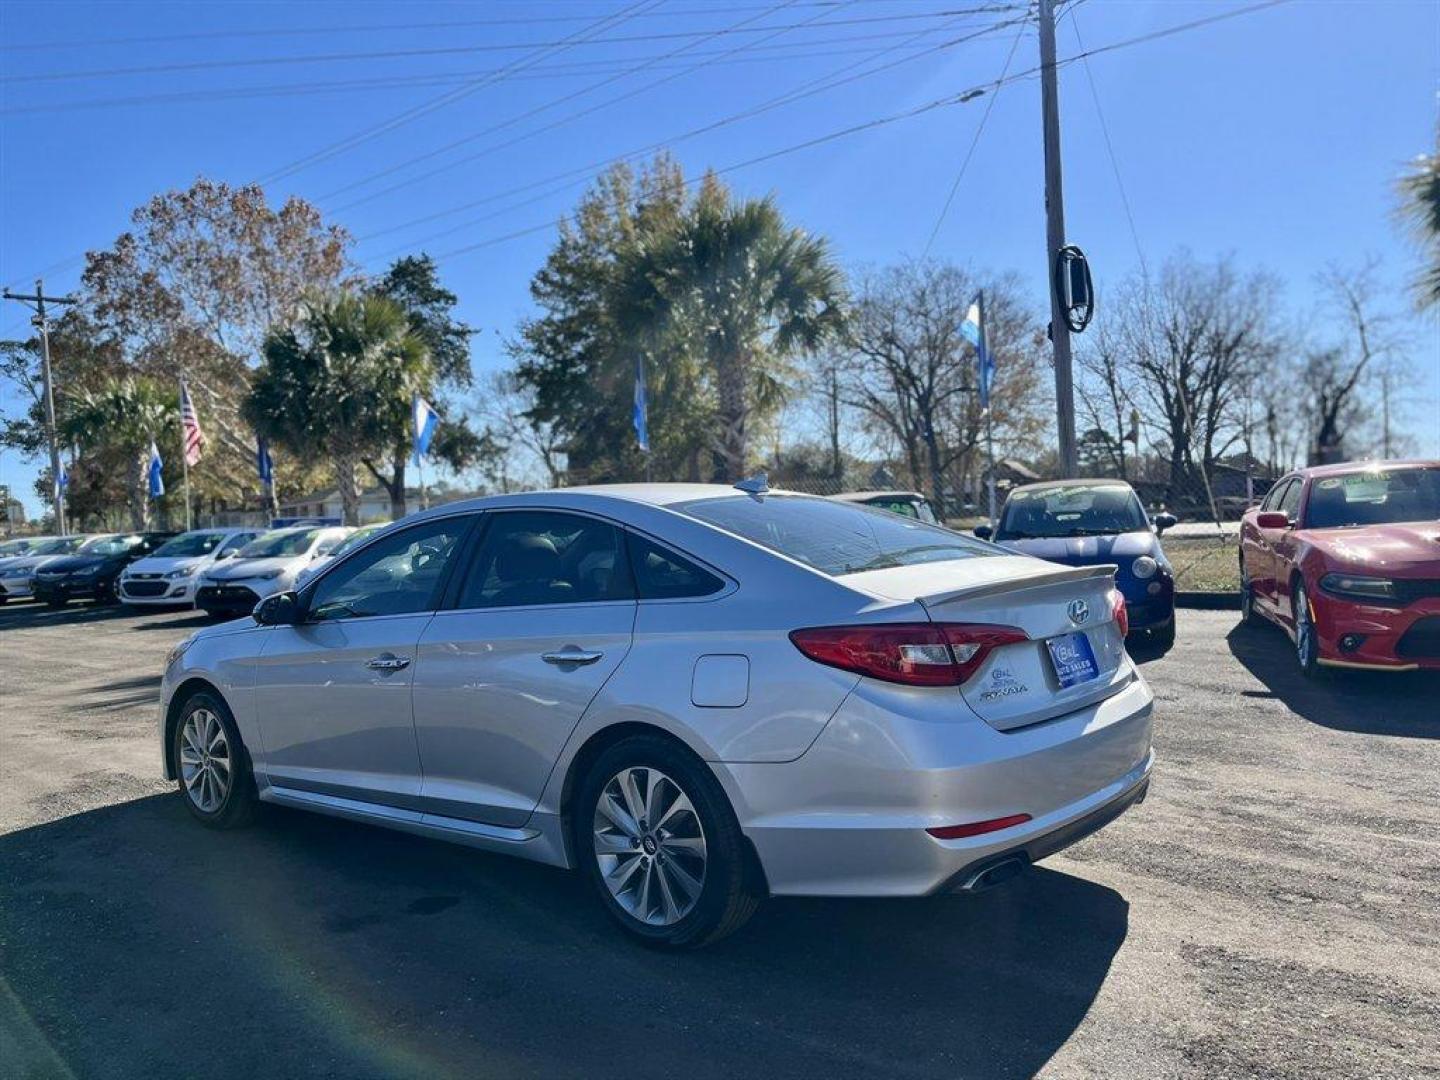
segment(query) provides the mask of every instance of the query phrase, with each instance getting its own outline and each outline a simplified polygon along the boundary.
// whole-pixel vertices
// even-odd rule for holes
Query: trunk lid
[[[934,621],[1009,626],[1023,630],[1030,640],[995,648],[976,672],[959,688],[966,705],[991,726],[1002,731],[1028,726],[1094,704],[1119,692],[1135,678],[1109,600],[1116,568],[1112,565],[1066,567],[1023,556],[1002,557],[910,566],[847,576],[846,583],[878,597],[919,602]],[[1047,642],[1074,634],[1083,635],[1093,654],[1097,676],[1063,687]]]

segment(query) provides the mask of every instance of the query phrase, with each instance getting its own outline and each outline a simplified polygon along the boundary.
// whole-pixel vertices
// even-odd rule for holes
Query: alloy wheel
[[[593,823],[593,844],[602,879],[613,900],[630,916],[651,926],[669,926],[682,920],[696,905],[703,889],[707,863],[705,833],[689,796],[672,778],[652,767],[623,768],[604,785],[596,806]]]
[[[224,727],[217,715],[206,708],[196,708],[186,719],[181,732],[180,768],[187,795],[195,806],[204,813],[214,813],[224,804],[232,781],[230,750]]]

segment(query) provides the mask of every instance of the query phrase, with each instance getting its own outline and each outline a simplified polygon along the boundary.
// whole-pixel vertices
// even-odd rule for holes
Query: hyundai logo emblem
[[[1083,599],[1078,598],[1073,600],[1068,604],[1067,611],[1071,622],[1077,625],[1083,624],[1089,618],[1089,607],[1087,602]]]

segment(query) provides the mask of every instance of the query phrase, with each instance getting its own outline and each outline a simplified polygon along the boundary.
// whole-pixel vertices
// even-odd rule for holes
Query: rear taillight
[[[790,632],[790,639],[804,655],[820,663],[886,681],[915,686],[959,686],[979,669],[992,649],[1028,639],[1026,633],[1014,627],[974,624],[936,623],[912,623],[809,628]]]
[[[1124,595],[1118,590],[1111,590],[1111,599],[1112,615],[1118,626],[1121,637],[1127,636],[1129,628],[1128,617],[1128,611]]]

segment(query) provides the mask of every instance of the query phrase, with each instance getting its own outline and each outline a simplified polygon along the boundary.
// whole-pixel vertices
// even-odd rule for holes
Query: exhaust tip
[[[972,874],[965,878],[958,891],[969,893],[976,893],[987,890],[1013,878],[1027,870],[1030,865],[1028,858],[1017,854],[980,868]]]

